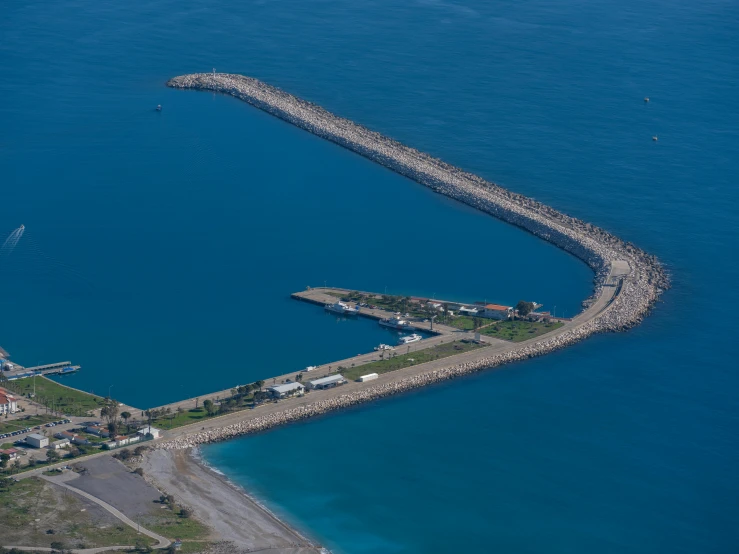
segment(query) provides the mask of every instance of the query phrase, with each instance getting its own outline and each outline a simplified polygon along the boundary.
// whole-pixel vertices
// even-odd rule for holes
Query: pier
[[[78,365],[72,365],[72,361],[64,361],[55,363],[29,367],[25,367],[14,364],[13,369],[4,372],[8,380],[10,381],[27,377],[53,375],[74,373],[82,367]]]

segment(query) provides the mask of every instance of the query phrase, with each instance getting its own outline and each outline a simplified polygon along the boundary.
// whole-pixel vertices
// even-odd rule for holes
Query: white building
[[[470,316],[474,317],[478,315],[480,310],[477,309],[479,308],[472,307],[468,307],[464,306],[458,309],[459,315]]]
[[[6,389],[0,388],[0,415],[7,414],[11,414],[17,412],[18,410],[17,398],[8,391]]]
[[[290,383],[277,385],[266,388],[274,397],[278,398],[282,398],[295,394],[303,395],[305,388],[301,383],[295,382]]]
[[[111,441],[107,444],[117,447],[123,446],[127,445],[132,444],[141,440],[142,436],[137,434],[138,435],[126,436],[121,435],[117,436]]]
[[[364,382],[377,379],[380,376],[376,373],[371,373],[359,377],[358,381],[363,382]]]
[[[508,319],[513,311],[512,307],[494,304],[487,304],[484,309],[481,315],[486,318],[501,320]]]
[[[147,425],[136,432],[144,438],[148,433],[152,435],[155,440],[161,437],[161,431],[158,429]]]
[[[330,376],[308,382],[308,389],[325,389],[334,387],[346,383],[346,379],[340,374]]]
[[[49,448],[51,449],[55,449],[66,448],[70,446],[70,440],[65,438],[65,439],[58,440],[54,442],[49,444]]]
[[[49,446],[49,439],[42,435],[34,433],[35,434],[30,434],[26,437],[25,442],[31,446],[37,448],[43,448]]]

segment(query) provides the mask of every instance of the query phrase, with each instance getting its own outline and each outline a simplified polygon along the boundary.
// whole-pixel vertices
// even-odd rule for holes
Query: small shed
[[[364,382],[377,379],[380,376],[376,373],[371,373],[366,375],[360,376],[358,380],[361,382]]]

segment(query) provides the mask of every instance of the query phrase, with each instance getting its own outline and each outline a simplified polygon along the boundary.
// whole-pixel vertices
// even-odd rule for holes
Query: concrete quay
[[[344,293],[357,292],[346,289],[328,287],[314,288],[291,294],[292,298],[322,306],[335,303],[339,298],[330,294],[331,292],[338,293]],[[422,331],[439,335],[449,335],[453,334],[458,335],[463,332],[456,328],[442,324],[434,323],[432,331],[430,321],[428,322],[413,320],[412,323],[415,328]],[[378,320],[394,317],[394,313],[389,311],[378,308],[375,309],[363,307],[359,307],[359,315],[365,317]],[[377,293],[368,293],[368,295],[376,296]]]

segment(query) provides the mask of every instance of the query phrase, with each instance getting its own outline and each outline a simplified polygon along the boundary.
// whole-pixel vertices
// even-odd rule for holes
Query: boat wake
[[[13,251],[17,245],[24,233],[25,229],[24,225],[22,225],[13,231],[6,239],[3,244],[0,248],[0,257],[6,257],[10,255]]]

